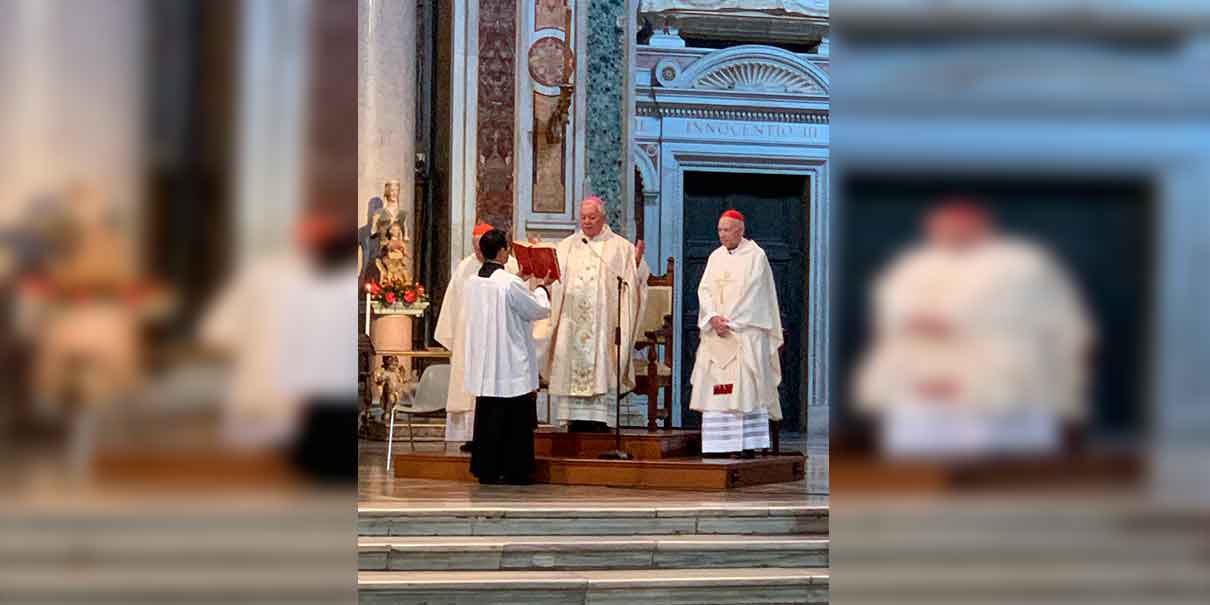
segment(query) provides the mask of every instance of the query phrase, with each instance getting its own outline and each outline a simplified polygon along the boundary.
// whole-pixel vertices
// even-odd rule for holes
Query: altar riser
[[[539,483],[663,489],[690,489],[723,490],[746,486],[795,481],[804,479],[805,459],[802,455],[764,457],[751,460],[703,461],[699,459],[618,461],[574,458],[537,458],[534,480]],[[394,457],[393,470],[396,477],[464,481],[477,481],[469,471],[469,457],[454,455],[404,453]]]

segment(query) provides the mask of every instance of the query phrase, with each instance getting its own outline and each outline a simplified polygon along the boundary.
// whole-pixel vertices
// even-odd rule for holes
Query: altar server
[[[481,237],[480,248],[486,260],[477,275],[466,281],[461,312],[466,323],[464,346],[475,354],[465,356],[463,383],[465,391],[475,396],[474,445],[471,457],[471,472],[483,483],[526,484],[534,469],[533,431],[536,426],[536,391],[538,387],[538,360],[533,333],[533,322],[550,317],[550,299],[547,289],[554,280],[549,276],[527,283],[503,268],[510,254],[504,232],[492,229]]]
[[[721,246],[711,253],[698,289],[700,341],[691,378],[692,389],[691,408],[703,413],[703,453],[741,453],[746,457],[754,456],[755,450],[770,447],[769,420],[779,421],[782,417],[778,387],[781,381],[779,349],[784,342],[774,279],[766,254],[758,244],[744,237],[745,222],[742,213],[729,209],[719,220],[718,231]]]

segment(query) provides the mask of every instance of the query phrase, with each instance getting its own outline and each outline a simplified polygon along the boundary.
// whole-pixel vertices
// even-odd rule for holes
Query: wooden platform
[[[534,480],[539,483],[668,489],[724,490],[747,486],[802,480],[805,475],[805,456],[796,454],[764,457],[749,460],[682,458],[626,461],[538,456]],[[476,481],[469,471],[469,455],[459,452],[417,453],[396,454],[393,459],[393,472],[396,477],[464,481]]]
[[[622,449],[638,460],[656,460],[695,457],[701,452],[701,431],[685,430],[662,430],[651,432],[644,429],[622,429]],[[596,458],[601,454],[614,449],[616,444],[615,433],[594,433],[566,432],[553,428],[539,429],[535,434],[535,455],[542,457],[583,458]]]

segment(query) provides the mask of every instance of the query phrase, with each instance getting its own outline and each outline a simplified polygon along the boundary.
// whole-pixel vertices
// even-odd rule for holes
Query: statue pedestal
[[[381,365],[383,355],[397,355],[404,358],[400,360],[402,368],[414,370],[411,357],[406,354],[412,351],[412,339],[414,320],[425,317],[429,304],[426,302],[408,305],[381,306],[374,303],[367,303],[370,315],[369,326],[369,335],[375,354],[371,356],[369,372],[374,373]]]
[[[371,374],[382,366],[382,352],[387,351],[393,352],[411,350],[412,338],[412,317],[405,315],[393,315],[379,316],[375,315],[370,322],[370,338],[376,354],[371,356],[370,365]]]
[[[375,316],[371,321],[370,335],[375,351],[388,351],[410,350],[412,341],[412,317],[405,315],[388,315],[384,316]]]

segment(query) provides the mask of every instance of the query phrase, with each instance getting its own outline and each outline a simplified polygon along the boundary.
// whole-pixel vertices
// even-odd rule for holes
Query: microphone
[[[608,271],[608,264],[602,256],[594,249],[589,245],[589,241],[587,237],[582,237],[581,241],[589,250],[593,255],[597,257],[600,262],[605,265]],[[620,275],[616,277],[618,278],[619,284],[623,284],[628,287],[629,284],[623,280],[623,279]]]

